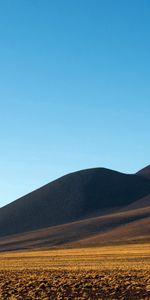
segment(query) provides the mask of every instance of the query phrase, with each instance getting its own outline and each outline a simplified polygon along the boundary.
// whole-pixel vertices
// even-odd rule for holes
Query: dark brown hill
[[[144,168],[137,172],[137,175],[143,176],[149,179],[150,179],[150,165],[149,165]]]
[[[135,175],[128,175],[102,168],[95,168],[76,172],[62,177],[23,197],[0,209],[0,236],[3,237],[9,235],[33,231],[33,230],[42,229],[75,221],[84,219],[92,215],[100,214],[101,211],[117,207],[122,207],[130,204],[150,194],[150,183],[149,179]]]

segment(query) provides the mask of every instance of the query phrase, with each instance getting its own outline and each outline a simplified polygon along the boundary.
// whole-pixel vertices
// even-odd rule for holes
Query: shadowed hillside
[[[150,181],[142,176],[124,174],[114,171],[102,168],[97,168],[80,171],[64,176],[25,196],[0,209],[0,237],[5,236],[45,228],[83,219],[100,214],[105,208],[105,213],[112,208],[112,209],[126,206],[150,194]]]
[[[62,177],[23,197],[0,209],[0,250],[12,248],[31,247],[40,247],[61,245],[68,244],[83,240],[83,244],[96,243],[100,244],[102,240],[108,242],[117,239],[117,234],[113,235],[109,232],[119,232],[119,226],[129,226],[131,229],[133,222],[138,222],[142,219],[149,218],[150,196],[150,180],[141,175],[129,175],[102,168],[96,168],[76,172]],[[137,236],[143,234],[138,229]],[[93,242],[94,235],[99,236]],[[130,228],[129,232],[133,232]],[[108,238],[110,235],[110,240]]]
[[[113,243],[117,243],[122,242],[127,243],[131,241],[144,242],[150,241],[149,230],[150,232],[150,207],[146,207],[141,209],[135,209],[129,210],[113,213],[107,215],[94,217],[81,220],[61,225],[54,226],[34,231],[29,232],[22,234],[13,235],[6,237],[0,238],[0,251],[8,250],[25,249],[43,248],[56,247],[81,247],[91,246],[110,245]]]

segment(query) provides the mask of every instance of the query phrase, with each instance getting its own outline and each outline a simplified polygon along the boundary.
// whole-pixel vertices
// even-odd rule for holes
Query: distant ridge
[[[4,250],[41,247],[76,244],[89,245],[90,241],[94,244],[99,244],[103,241],[107,243],[115,242],[122,232],[122,239],[135,236],[137,239],[140,234],[147,237],[148,227],[150,215],[150,180],[143,175],[143,170],[134,175],[125,174],[104,168],[95,168],[91,169],[83,170],[66,175],[50,183],[11,203],[0,209],[0,251]],[[136,226],[134,225],[134,233],[132,236],[132,223],[137,225],[137,231],[135,230]],[[123,230],[124,225],[129,229],[130,235],[127,234],[127,230]],[[143,224],[142,232],[138,224]]]

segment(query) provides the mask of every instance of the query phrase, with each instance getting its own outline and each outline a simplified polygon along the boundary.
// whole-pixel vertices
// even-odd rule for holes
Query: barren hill
[[[150,213],[150,180],[142,176],[136,175],[129,175],[102,168],[95,168],[72,173],[62,177],[23,197],[0,209],[0,250],[7,250],[14,249],[71,245],[86,245],[116,242],[119,240],[128,240],[141,237],[148,238],[148,228]],[[134,229],[132,232],[132,225]]]

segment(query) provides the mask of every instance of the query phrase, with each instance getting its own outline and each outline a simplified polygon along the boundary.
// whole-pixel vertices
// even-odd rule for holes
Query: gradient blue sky
[[[0,147],[0,206],[1,206],[64,174],[81,169],[102,166],[124,172],[134,172],[150,163],[150,140],[149,136],[150,128],[150,0],[144,0],[62,0],[0,0]]]

